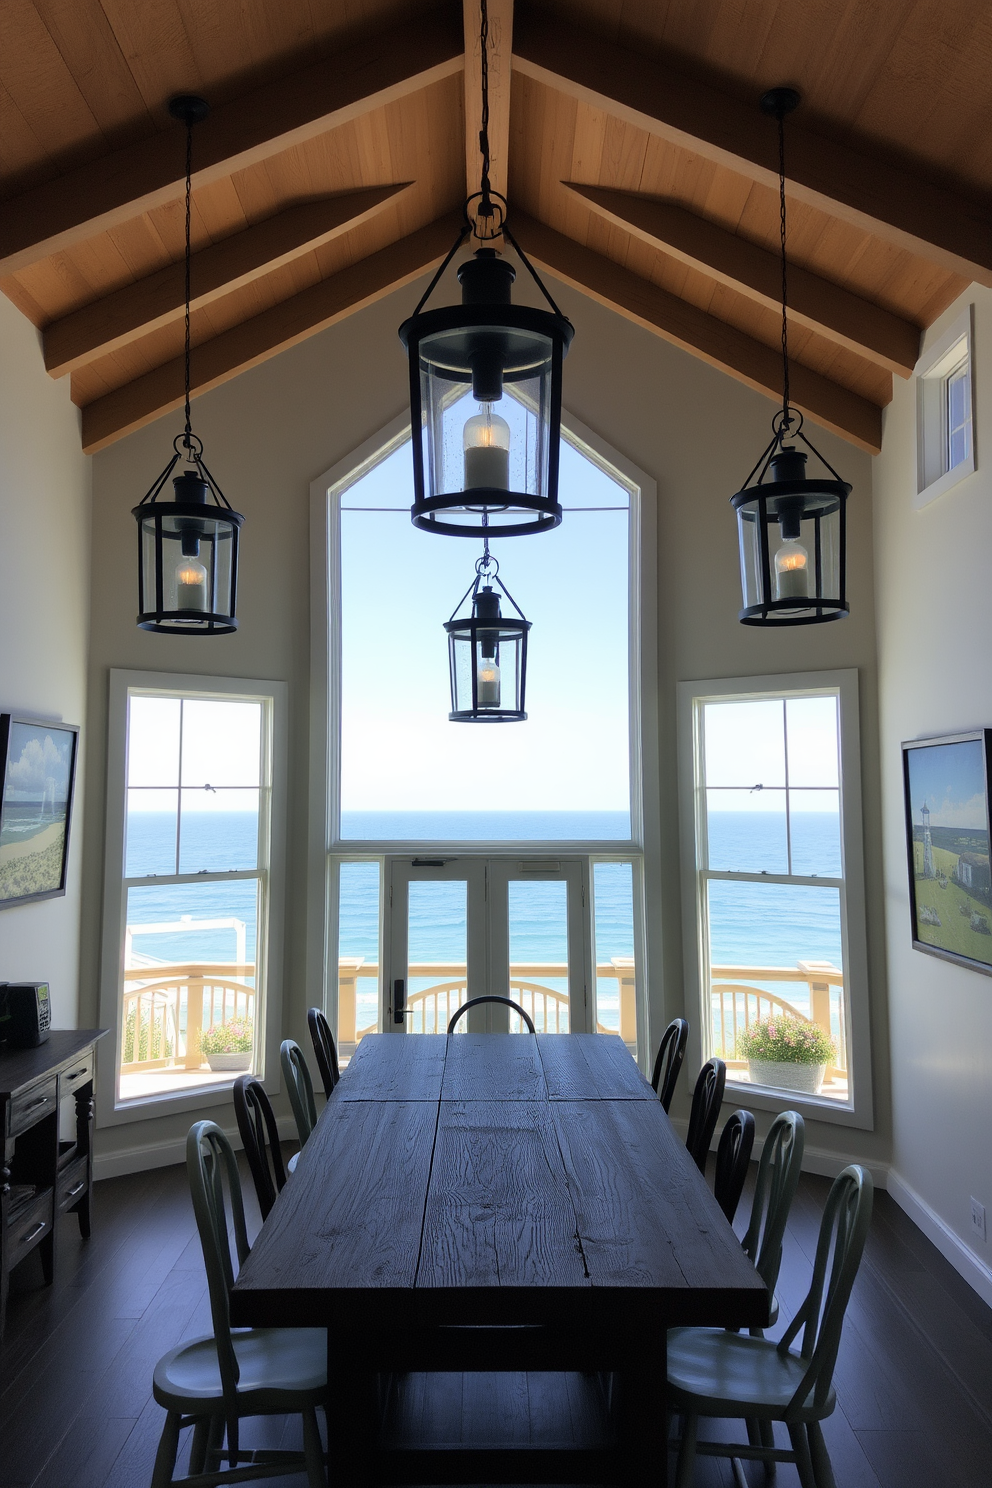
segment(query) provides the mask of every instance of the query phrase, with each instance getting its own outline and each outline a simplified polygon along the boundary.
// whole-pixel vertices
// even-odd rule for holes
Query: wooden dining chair
[[[261,1082],[252,1075],[242,1075],[234,1082],[233,1095],[237,1124],[254,1185],[262,1219],[267,1217],[275,1201],[276,1195],[285,1185],[286,1177],[275,1114]]]
[[[302,1049],[293,1039],[286,1039],[280,1045],[280,1062],[298,1132],[301,1147],[305,1144],[311,1134],[317,1119],[312,1080]]]
[[[536,1034],[535,1026],[530,1016],[523,1007],[510,999],[499,995],[485,995],[468,1000],[460,1006],[450,1020],[446,1031],[449,1036],[453,1033],[460,1018],[470,1009],[481,1004],[492,1003],[505,1005],[517,1013],[531,1034]]]
[[[705,1174],[706,1159],[721,1107],[726,1080],[726,1066],[723,1060],[714,1057],[703,1065],[695,1082],[686,1141],[686,1145],[699,1170]]]
[[[764,1141],[759,1162],[748,1227],[741,1245],[760,1274],[771,1296],[770,1324],[777,1320],[778,1303],[775,1291],[782,1260],[784,1235],[792,1203],[798,1186],[804,1150],[804,1120],[797,1111],[785,1111],[776,1116]],[[751,1330],[759,1335],[763,1330]]]
[[[213,1333],[178,1345],[160,1359],[153,1374],[153,1398],[168,1411],[154,1465],[151,1488],[165,1488],[174,1482],[192,1487],[270,1477],[275,1473],[306,1471],[309,1488],[326,1488],[325,1461],[315,1409],[327,1400],[327,1335],[325,1329],[250,1328],[231,1332],[230,1293],[234,1280],[225,1182],[228,1193],[238,1269],[250,1253],[236,1157],[228,1139],[215,1123],[201,1120],[190,1129],[186,1146],[187,1173],[208,1282]],[[241,1450],[238,1425],[244,1416],[301,1414],[303,1423],[303,1452]],[[193,1426],[188,1477],[173,1479],[181,1429]]]
[[[729,1222],[733,1222],[748,1172],[755,1135],[755,1122],[752,1114],[744,1110],[736,1110],[724,1125],[718,1146],[714,1179],[714,1195]]]
[[[324,1090],[325,1097],[329,1097],[340,1076],[336,1047],[329,1023],[320,1009],[314,1007],[307,1010],[308,1026],[318,1068]]]
[[[696,1454],[763,1461],[771,1474],[777,1462],[795,1463],[802,1488],[837,1488],[820,1423],[833,1412],[837,1400],[832,1381],[846,1309],[861,1260],[870,1222],[873,1190],[870,1175],[858,1165],[845,1168],[831,1187],[821,1222],[809,1293],[780,1341],[717,1329],[679,1328],[668,1331],[668,1405],[683,1418],[674,1488],[691,1488]],[[749,1442],[698,1441],[699,1417],[720,1417],[760,1423],[760,1433],[749,1431]],[[773,1422],[786,1424],[792,1450],[774,1446]],[[801,1331],[802,1337],[798,1353],[790,1347]]]
[[[676,1018],[670,1022],[661,1039],[654,1065],[651,1083],[667,1114],[670,1107],[685,1054],[689,1032],[689,1022],[683,1018]]]

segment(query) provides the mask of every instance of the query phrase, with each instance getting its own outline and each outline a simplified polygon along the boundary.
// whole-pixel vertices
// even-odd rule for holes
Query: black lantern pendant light
[[[186,126],[185,256],[185,429],[174,441],[174,455],[133,513],[138,523],[138,553],[139,627],[160,633],[202,635],[230,633],[238,629],[235,614],[239,532],[244,518],[233,510],[202,460],[202,442],[192,433],[190,411],[191,185],[193,124],[207,116],[208,106],[202,98],[185,95],[170,100],[169,112]],[[173,478],[174,500],[158,500],[169,477],[181,459],[187,467]]]
[[[481,189],[465,201],[463,229],[411,317],[398,330],[409,353],[415,500],[410,512],[415,527],[450,536],[518,536],[550,530],[561,522],[558,486],[562,361],[574,333],[507,226],[505,198],[492,190],[489,178],[488,19],[486,0],[481,1],[482,74]],[[508,240],[551,308],[549,312],[511,304],[515,269],[488,244],[502,235]],[[422,312],[425,304],[462,243],[471,234],[481,246],[458,270],[463,304]]]
[[[451,696],[450,720],[462,722],[504,722],[525,720],[527,640],[531,625],[498,577],[498,562],[490,555],[487,541],[483,557],[476,562],[476,577],[444,627],[448,635]],[[516,620],[501,613],[500,594],[516,610]],[[466,601],[470,600],[470,614],[460,619],[455,618]]]
[[[802,432],[802,415],[790,405],[788,342],[784,117],[798,106],[800,95],[791,88],[774,88],[761,97],[762,110],[778,119],[779,138],[782,304],[783,405],[772,421],[773,436],[742,488],[730,499],[738,517],[743,602],[739,617],[743,624],[766,626],[816,624],[842,618],[850,611],[846,595],[846,502],[851,490]],[[812,475],[806,468],[811,453],[827,475]]]

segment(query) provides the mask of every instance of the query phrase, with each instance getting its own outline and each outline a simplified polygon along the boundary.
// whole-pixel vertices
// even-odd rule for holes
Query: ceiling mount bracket
[[[196,95],[180,94],[171,98],[168,103],[168,111],[172,118],[188,126],[198,123],[207,117],[210,111],[210,107],[206,100]]]
[[[801,94],[794,88],[783,86],[779,86],[766,91],[761,97],[760,104],[762,111],[768,115],[781,118],[793,112],[799,105],[801,101]]]

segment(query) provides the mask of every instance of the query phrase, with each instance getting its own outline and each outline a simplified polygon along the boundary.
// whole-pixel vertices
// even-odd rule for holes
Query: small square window
[[[972,312],[970,307],[924,355],[917,377],[917,415],[918,475],[916,506],[922,508],[975,470],[972,374]]]

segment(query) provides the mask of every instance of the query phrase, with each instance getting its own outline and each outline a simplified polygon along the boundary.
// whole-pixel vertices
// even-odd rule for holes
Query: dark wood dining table
[[[329,1100],[233,1286],[232,1323],[328,1328],[329,1452],[333,1484],[552,1483],[663,1484],[668,1480],[665,1435],[666,1330],[673,1325],[761,1326],[768,1318],[768,1295],[653,1091],[618,1037],[598,1034],[466,1034],[365,1036]]]

